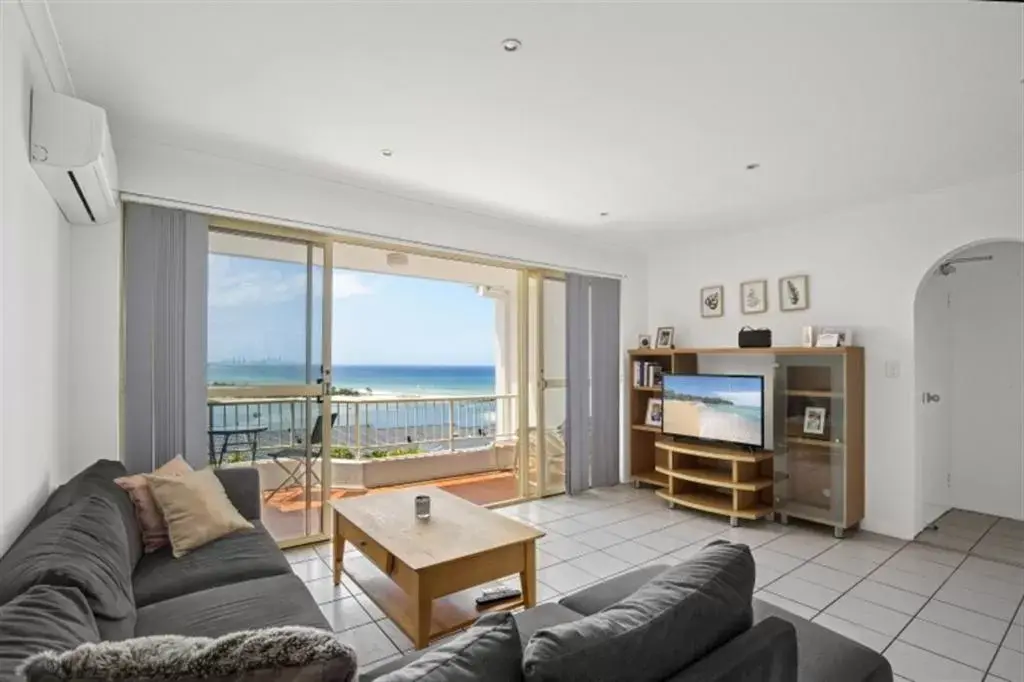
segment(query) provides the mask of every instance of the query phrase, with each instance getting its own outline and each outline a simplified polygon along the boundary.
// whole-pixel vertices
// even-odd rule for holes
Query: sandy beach
[[[678,434],[687,434],[698,435],[701,431],[701,409],[702,405],[697,402],[665,399],[663,413],[663,429],[667,432]]]
[[[760,446],[762,438],[760,423],[746,418],[737,413],[720,411],[712,406],[693,401],[665,400],[664,405],[663,423],[665,431],[678,434],[690,434],[706,439],[736,442]]]

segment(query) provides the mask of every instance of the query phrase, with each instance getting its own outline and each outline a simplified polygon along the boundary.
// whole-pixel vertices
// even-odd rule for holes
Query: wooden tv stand
[[[728,516],[732,525],[737,526],[741,518],[752,520],[773,514],[773,501],[772,452],[757,452],[729,447],[668,441],[657,441],[655,447],[668,453],[668,467],[656,466],[656,471],[667,477],[667,490],[657,490],[656,494],[667,501],[670,509],[677,505],[712,513]]]
[[[661,385],[632,385],[629,391],[629,469],[633,483],[657,486],[657,494],[670,504],[728,516],[734,525],[741,519],[755,519],[774,513],[784,524],[791,517],[832,526],[837,537],[861,521],[865,510],[864,349],[860,347],[816,348],[794,347],[759,348],[650,348],[629,350],[626,376],[634,379],[634,364],[655,365],[663,373],[696,374],[700,356],[758,356],[772,359],[765,401],[773,407],[769,434],[774,437],[764,444],[765,452],[750,453],[739,448],[702,444],[684,444],[665,439],[660,426],[644,424],[649,399],[661,399]],[[805,429],[805,415],[809,407],[825,411],[824,427],[813,433]]]

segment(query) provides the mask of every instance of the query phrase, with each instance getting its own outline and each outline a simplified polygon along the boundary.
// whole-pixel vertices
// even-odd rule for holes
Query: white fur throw
[[[248,678],[246,673],[271,673],[251,675],[252,678],[283,680],[293,679],[314,680],[321,678],[349,682],[354,679],[357,668],[355,651],[337,640],[332,632],[307,627],[280,627],[232,633],[217,639],[164,635],[83,645],[64,653],[46,652],[31,656],[20,670],[29,682],[76,680],[138,680],[142,679],[179,680],[230,678],[240,680]],[[319,674],[308,667],[319,669]]]

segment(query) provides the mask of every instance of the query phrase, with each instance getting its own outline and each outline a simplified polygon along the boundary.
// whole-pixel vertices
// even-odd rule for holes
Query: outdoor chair
[[[307,462],[303,438],[300,436],[295,439],[296,444],[266,455],[285,472],[286,476],[282,483],[265,496],[265,500],[269,500],[280,491],[293,483],[302,487],[302,477],[306,474]],[[309,472],[317,485],[321,484],[321,479],[317,471],[316,466],[322,455],[322,414],[316,418],[310,437],[310,455],[308,461]],[[331,412],[331,429],[335,426],[339,413]],[[288,462],[295,462],[294,467],[289,467]]]

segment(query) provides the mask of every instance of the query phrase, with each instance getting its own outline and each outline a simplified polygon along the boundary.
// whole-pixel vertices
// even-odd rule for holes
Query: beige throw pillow
[[[210,467],[178,476],[147,475],[151,490],[167,524],[173,553],[176,558],[221,537],[238,530],[253,528],[252,524],[243,518],[229,500],[222,485]]]
[[[137,519],[141,528],[145,553],[151,553],[170,544],[167,526],[152,494],[146,475],[137,474],[114,479],[115,483],[128,493],[134,505]],[[172,460],[154,471],[153,475],[168,476],[179,476],[193,471],[192,467],[179,455]]]

